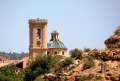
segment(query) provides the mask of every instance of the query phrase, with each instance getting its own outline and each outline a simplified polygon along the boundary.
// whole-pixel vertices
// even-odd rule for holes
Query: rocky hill
[[[114,56],[108,57],[106,56],[108,52],[111,56],[112,54],[111,54],[113,50],[107,50],[107,53],[106,50],[101,50],[103,51],[99,50],[91,50],[93,51],[85,52],[81,55],[83,55],[81,59],[78,59],[72,58],[72,63],[66,67],[64,68],[62,68],[61,72],[50,71],[50,72],[42,76],[37,77],[35,81],[120,81],[120,58],[116,58],[117,57],[113,55]],[[120,51],[119,49],[119,54],[118,52],[117,54],[118,50],[114,50],[115,51],[117,52],[115,54],[119,57],[120,57]],[[96,55],[94,57],[93,55],[96,51]],[[106,51],[106,55],[105,53]]]
[[[48,73],[41,76],[41,75],[36,78],[35,81],[120,81],[120,28],[118,28],[110,38],[106,39],[105,42],[106,48],[101,50],[97,49],[86,49],[82,51],[82,50],[77,49],[73,49],[71,52],[72,63],[65,67],[61,68],[58,69],[61,71],[57,72],[53,70],[48,72]]]
[[[112,48],[112,49],[116,48],[120,48],[120,27],[118,27],[117,31],[116,29],[112,36],[105,40],[105,44],[107,47],[108,48]]]

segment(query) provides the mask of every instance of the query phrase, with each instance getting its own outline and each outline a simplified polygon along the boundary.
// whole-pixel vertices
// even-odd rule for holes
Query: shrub
[[[72,65],[72,58],[68,57],[66,58],[65,59],[61,64],[61,68],[63,68],[69,66],[71,63]]]
[[[61,72],[66,69],[67,69],[67,68],[71,63],[72,65],[72,58],[68,57],[66,58],[65,58],[60,61],[56,64],[55,64],[54,68],[51,69],[54,69],[55,74],[63,73]]]
[[[84,48],[84,52],[88,52],[92,50],[89,48]]]
[[[89,56],[85,58],[85,62],[83,66],[83,68],[84,70],[89,69],[94,66],[94,61],[92,57]]]
[[[32,81],[38,76],[42,74],[44,74],[48,72],[50,68],[54,66],[54,56],[52,55],[42,55],[38,57],[33,61],[31,62],[29,67],[27,68],[26,72],[25,81]]]
[[[120,26],[115,30],[114,34],[116,35],[120,35]]]
[[[90,75],[86,76],[88,75],[82,75],[84,76],[75,77],[75,81],[83,81],[90,80],[95,76],[88,76]]]
[[[8,66],[5,66],[1,68],[0,69],[0,81],[23,81],[23,80],[24,74],[25,76],[24,70],[22,70],[17,74],[16,75],[14,66],[10,65],[6,65]]]
[[[11,79],[2,74],[0,74],[0,81],[13,81]]]
[[[76,48],[70,51],[71,58],[80,59],[82,58],[82,52],[83,54],[82,50]]]
[[[101,80],[103,78],[101,76],[97,74],[95,77],[95,80]]]

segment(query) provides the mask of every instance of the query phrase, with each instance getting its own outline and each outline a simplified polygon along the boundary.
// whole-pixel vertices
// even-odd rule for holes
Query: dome
[[[66,50],[66,46],[63,44],[64,43],[58,40],[56,41],[51,41],[47,43],[47,47],[50,48],[65,48]]]
[[[47,43],[47,48],[62,48],[66,49],[66,48],[62,41],[59,40],[59,34],[56,30],[51,33],[51,37],[50,42]]]

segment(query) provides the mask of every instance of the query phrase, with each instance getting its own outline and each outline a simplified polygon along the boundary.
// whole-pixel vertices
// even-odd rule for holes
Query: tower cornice
[[[48,24],[48,20],[46,19],[42,19],[36,18],[38,19],[29,19],[29,24]]]

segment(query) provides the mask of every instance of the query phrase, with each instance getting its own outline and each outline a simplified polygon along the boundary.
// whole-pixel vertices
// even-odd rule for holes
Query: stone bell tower
[[[47,30],[48,20],[46,19],[41,19],[37,18],[39,19],[30,19],[29,22],[29,34],[30,38],[29,36],[30,40],[30,45],[29,43],[30,46],[29,47],[30,59],[32,59],[38,55],[44,53],[48,52],[47,51],[47,39],[46,41]]]

